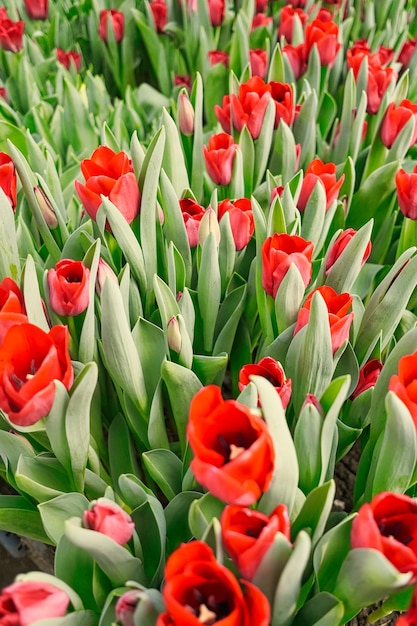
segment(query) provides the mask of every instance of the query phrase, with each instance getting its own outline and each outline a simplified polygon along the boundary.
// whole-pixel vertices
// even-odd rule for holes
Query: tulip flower
[[[0,594],[0,624],[22,626],[29,626],[35,622],[46,620],[50,618],[59,618],[65,616],[70,601],[68,595],[62,590],[47,582],[33,581],[25,580],[27,581],[18,581],[4,588]]]
[[[292,384],[291,379],[287,379],[281,363],[269,356],[262,358],[257,364],[247,364],[240,368],[238,386],[241,391],[250,383],[250,376],[255,375],[261,376],[267,379],[275,388],[279,396],[284,409],[287,407],[291,396]]]
[[[259,76],[255,76],[244,83],[240,85],[238,94],[226,95],[223,97],[222,106],[216,105],[214,108],[216,116],[225,132],[230,132],[232,125],[240,133],[245,124],[254,140],[259,136],[267,106],[271,97],[270,88]]]
[[[342,45],[338,40],[338,26],[333,22],[329,22],[318,19],[316,19],[311,22],[306,24],[305,29],[305,51],[307,59],[314,44],[317,46],[321,65],[332,67],[336,59],[337,54]]]
[[[233,201],[226,199],[219,203],[218,208],[218,219],[220,223],[226,212],[229,216],[231,229],[235,245],[237,251],[242,250],[249,243],[254,231],[254,221],[251,202],[248,198],[241,198]]]
[[[0,185],[14,210],[16,208],[17,198],[16,187],[17,183],[15,167],[12,158],[6,153],[0,151]]]
[[[99,532],[109,537],[122,546],[129,541],[133,535],[134,529],[134,523],[130,516],[117,504],[105,498],[98,498],[98,500],[94,501],[89,509],[84,512],[83,517],[83,524],[85,528]]]
[[[194,457],[191,463],[191,468],[198,482],[205,487],[216,497],[230,504],[238,504],[246,506],[254,503],[269,486],[274,468],[274,450],[272,440],[264,420],[250,411],[246,406],[234,400],[223,400],[220,389],[212,384],[201,389],[193,398],[190,405],[187,435]]]
[[[282,47],[282,54],[286,56],[291,67],[295,79],[298,80],[305,72],[307,68],[306,60],[305,55],[305,47],[303,43],[302,43],[295,46],[288,44]]]
[[[362,393],[368,389],[375,386],[377,380],[383,368],[383,364],[377,359],[372,359],[365,364],[359,371],[359,379],[357,384],[355,388],[350,397],[351,400],[353,400]]]
[[[417,218],[417,167],[416,165],[411,173],[410,173],[401,168],[397,173],[395,179],[396,184],[397,196],[399,207],[404,216],[415,221]]]
[[[217,561],[210,547],[202,541],[195,540],[187,544],[183,544],[172,553],[166,563],[165,582],[162,592],[166,607],[166,612],[159,616],[156,626],[183,626],[187,624],[210,624],[221,623],[239,626],[270,626],[270,609],[269,602],[258,587],[245,580],[238,581],[230,570]]]
[[[47,277],[49,292],[49,298],[52,309],[59,315],[66,316],[74,316],[79,314],[87,308],[89,300],[89,270],[82,261],[74,261],[70,259],[61,259],[54,268],[49,269]]]
[[[163,32],[167,22],[167,18],[168,8],[165,2],[161,0],[153,0],[149,5],[152,12],[155,24],[155,27],[158,33]]]
[[[210,64],[211,65],[215,65],[219,63],[221,63],[226,67],[228,67],[229,63],[229,54],[226,52],[218,50],[213,50],[208,52],[208,56]]]
[[[8,16],[6,9],[0,11],[0,48],[6,51],[17,52],[22,49],[23,43],[23,35],[25,24],[23,20],[16,21],[12,21]]]
[[[268,59],[267,52],[262,49],[250,49],[249,52],[249,57],[251,72],[252,76],[258,76],[262,78],[266,76],[268,65]]]
[[[336,174],[336,167],[334,163],[323,163],[319,158],[315,158],[309,165],[306,170],[297,204],[298,209],[302,212],[304,212],[309,198],[315,186],[318,181],[322,184],[326,193],[326,211],[332,203],[337,197],[344,180],[344,173],[337,181]]]
[[[178,102],[178,125],[181,133],[187,136],[191,136],[194,131],[194,109],[187,94],[186,89],[179,93]]]
[[[398,61],[403,65],[403,68],[407,68],[410,64],[412,58],[417,47],[417,39],[414,39],[405,41],[401,49],[400,53],[398,57]]]
[[[356,233],[355,229],[348,228],[339,235],[329,251],[326,260],[325,270],[325,274],[328,275],[331,268],[342,253],[343,251]],[[362,259],[361,265],[362,267],[370,255],[372,246],[371,241],[369,241]]]
[[[401,130],[412,117],[414,120],[414,131],[410,143],[410,147],[416,143],[417,139],[417,104],[412,103],[409,99],[404,99],[397,107],[393,101],[388,106],[382,123],[381,132],[381,137],[382,141],[387,148],[390,148],[399,134]]]
[[[273,18],[271,16],[267,16],[260,12],[254,16],[252,22],[251,27],[251,31],[255,30],[257,28],[263,27],[267,27],[273,22]]]
[[[295,8],[289,5],[285,5],[281,10],[279,19],[278,32],[278,36],[279,40],[283,37],[290,45],[292,41],[294,25],[295,16],[297,16],[302,26],[304,26],[308,18],[308,16],[303,9],[299,8]]]
[[[406,355],[400,358],[398,364],[398,373],[391,376],[389,383],[389,390],[393,391],[407,407],[417,428],[417,395],[416,391],[417,385],[417,351],[412,354]]]
[[[191,248],[197,246],[199,235],[199,224],[205,213],[205,209],[191,198],[182,198],[179,202],[187,233],[189,244]]]
[[[283,279],[292,264],[296,266],[299,271],[305,286],[309,284],[312,274],[312,263],[313,243],[302,238],[296,235],[280,234],[276,233],[272,237],[268,237],[265,241],[262,247],[262,285],[266,292],[274,298]]]
[[[274,127],[277,128],[280,120],[282,119],[289,127],[293,123],[295,114],[293,90],[291,86],[287,83],[283,83],[275,81],[271,81],[269,84],[271,91],[271,95],[275,105],[275,118]]]
[[[1,344],[9,328],[15,325],[28,322],[23,295],[19,287],[13,279],[6,277],[0,282],[0,344]]]
[[[44,20],[48,18],[48,0],[24,0],[25,9],[30,19],[37,19]]]
[[[112,9],[105,9],[100,12],[100,16],[99,35],[102,40],[106,43],[108,42],[108,33],[109,23],[114,35],[114,37],[116,42],[120,43],[123,38],[124,34],[124,14],[118,10]]]
[[[208,146],[203,145],[203,152],[207,171],[210,177],[216,185],[228,185],[231,181],[233,165],[237,147],[232,136],[225,133],[221,133],[211,136],[208,142]]]
[[[78,72],[81,68],[81,63],[82,59],[81,54],[74,51],[70,51],[66,52],[58,47],[56,50],[56,55],[57,59],[65,68],[69,70],[72,64]]]
[[[216,27],[221,25],[223,23],[225,15],[225,0],[207,0],[210,19],[212,26]]]

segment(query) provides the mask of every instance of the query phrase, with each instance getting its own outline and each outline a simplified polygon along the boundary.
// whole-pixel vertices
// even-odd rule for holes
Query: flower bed
[[[240,626],[340,626],[373,607],[370,621],[401,613],[397,624],[411,626],[416,621],[417,539],[417,316],[416,194],[417,88],[417,3],[413,0],[291,0],[116,0],[112,5],[102,0],[5,0],[0,17],[0,475],[11,492],[0,495],[0,529],[53,547],[55,571],[23,573],[0,593],[0,624],[162,626],[226,624]],[[353,448],[361,452],[350,507],[335,504],[335,472]]]

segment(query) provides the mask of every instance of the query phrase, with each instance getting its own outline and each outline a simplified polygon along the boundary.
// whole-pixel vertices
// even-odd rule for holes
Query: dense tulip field
[[[367,609],[369,624],[393,613],[386,623],[410,626],[417,624],[417,72],[417,0],[2,0],[0,11],[0,477],[6,488],[0,496],[0,529],[53,547],[55,573],[23,572],[0,592],[0,626],[342,626]],[[360,455],[351,504],[336,502],[335,468],[354,448]]]

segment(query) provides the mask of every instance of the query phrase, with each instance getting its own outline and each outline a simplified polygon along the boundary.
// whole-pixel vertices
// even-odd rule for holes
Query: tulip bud
[[[175,352],[180,353],[182,345],[182,339],[178,321],[176,317],[172,316],[168,323],[167,332],[167,336],[168,344],[169,348]]]
[[[192,105],[185,90],[182,90],[179,95],[178,104],[178,121],[180,130],[184,135],[191,136],[194,132],[194,110]]]
[[[33,190],[40,209],[44,219],[49,228],[53,229],[58,226],[58,222],[55,211],[51,203],[44,192],[39,185],[33,189]]]
[[[217,245],[219,244],[220,240],[220,230],[219,225],[216,214],[210,206],[209,206],[205,213],[200,222],[198,233],[198,242],[200,246],[203,246],[204,242],[210,233],[214,234]]]
[[[118,286],[118,279],[116,275],[109,265],[101,258],[99,258],[98,267],[95,286],[97,295],[101,297],[101,294],[105,280],[109,277]]]
[[[138,589],[131,589],[122,595],[118,600],[116,604],[115,610],[117,623],[123,626],[134,626],[134,613],[139,600],[143,592]]]

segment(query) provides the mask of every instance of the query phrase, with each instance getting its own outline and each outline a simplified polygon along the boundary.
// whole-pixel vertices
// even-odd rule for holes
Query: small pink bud
[[[115,282],[118,286],[118,280],[116,275],[109,265],[101,258],[100,258],[98,263],[98,267],[96,281],[96,286],[95,284],[97,294],[100,296],[105,281],[108,277]]]
[[[54,210],[51,203],[44,192],[41,187],[37,186],[33,190],[40,209],[45,221],[49,228],[53,229],[58,226],[58,221]]]
[[[185,90],[182,90],[179,95],[178,104],[178,122],[181,133],[188,136],[192,135],[194,132],[194,110],[187,93]]]
[[[170,349],[177,353],[180,353],[182,345],[182,340],[179,325],[177,318],[174,316],[169,319],[167,330],[167,335],[168,345]]]

